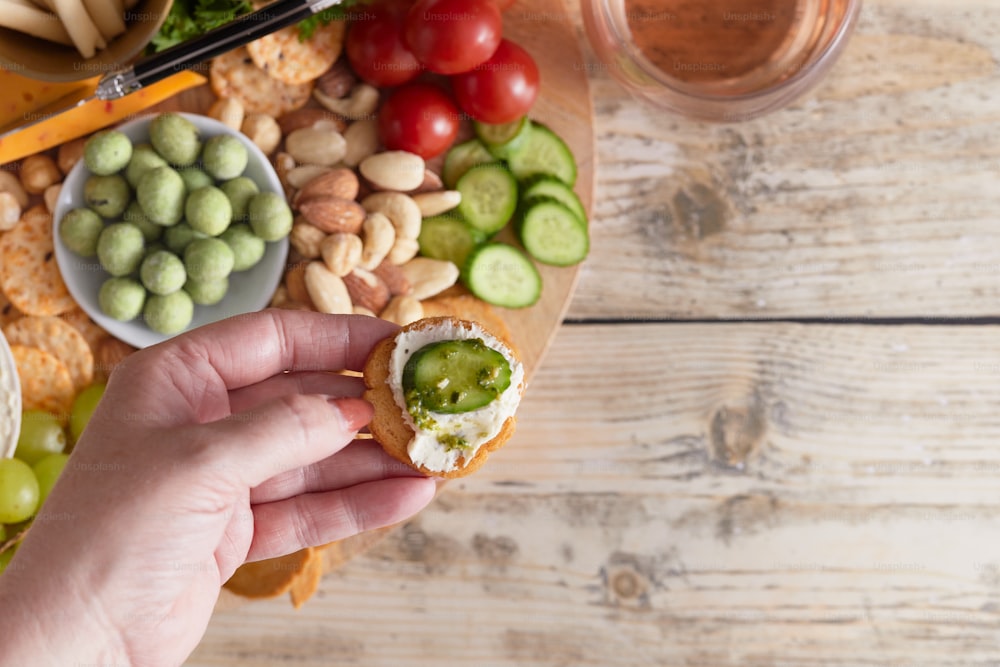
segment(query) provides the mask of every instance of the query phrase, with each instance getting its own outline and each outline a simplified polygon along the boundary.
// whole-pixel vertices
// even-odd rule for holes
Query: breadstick
[[[114,0],[85,0],[86,10],[103,38],[108,41],[127,30],[121,13],[114,4]]]
[[[0,26],[16,30],[52,42],[69,45],[73,44],[68,33],[60,23],[56,16],[32,6],[17,3],[15,0],[1,0],[0,5]]]
[[[91,19],[80,0],[52,0],[55,9],[70,38],[84,59],[93,57],[97,47],[103,48],[106,44]]]

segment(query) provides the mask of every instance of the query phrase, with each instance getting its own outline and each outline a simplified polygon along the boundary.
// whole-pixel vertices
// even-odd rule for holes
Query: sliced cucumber
[[[540,262],[557,266],[568,266],[581,262],[589,252],[589,235],[586,225],[566,206],[554,198],[540,197],[525,202],[519,228],[519,236],[522,244],[530,255]]]
[[[453,189],[461,176],[472,167],[479,164],[494,162],[496,158],[489,152],[484,144],[477,139],[472,139],[452,147],[445,156],[442,171],[442,180],[448,189]]]
[[[418,414],[426,410],[433,412],[449,414],[466,412],[480,408],[490,403],[511,385],[511,369],[508,361],[501,353],[489,347],[481,339],[462,339],[431,343],[417,350],[405,364],[402,379],[402,386],[409,410]]]
[[[499,162],[474,166],[467,171],[456,183],[455,188],[461,195],[461,200],[456,210],[470,225],[488,235],[492,235],[504,227],[516,210],[518,199],[517,182],[511,173]]]
[[[502,243],[488,243],[473,251],[467,259],[462,275],[463,282],[474,295],[494,305],[510,308],[520,308],[533,305],[540,297],[542,286],[542,279],[537,269],[529,258],[517,248],[511,245]]]
[[[486,235],[481,231],[472,227],[460,218],[447,215],[440,215],[426,218],[422,222],[421,229],[418,239],[420,254],[426,257],[451,261],[461,269],[464,265],[469,254],[480,244],[486,240]]]
[[[575,184],[577,169],[573,154],[561,138],[545,126],[533,122],[529,128],[525,140],[514,150],[506,158],[511,171],[518,180],[523,181],[536,175],[551,175],[571,187]]]
[[[532,123],[524,116],[515,121],[503,124],[488,124],[477,121],[473,122],[474,131],[487,150],[498,159],[507,159],[511,152],[517,150],[526,141]]]
[[[586,211],[580,199],[572,189],[556,178],[551,176],[541,176],[530,181],[526,186],[521,188],[521,197],[523,202],[538,197],[550,197],[557,200],[568,208],[578,217],[580,221],[586,223],[587,218]]]

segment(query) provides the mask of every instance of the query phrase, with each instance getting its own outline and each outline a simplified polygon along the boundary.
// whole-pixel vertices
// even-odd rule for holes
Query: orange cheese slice
[[[0,164],[4,164],[58,145],[106,127],[144,110],[182,91],[207,82],[204,76],[185,70],[118,100],[108,101],[95,100],[36,124],[0,140]],[[81,86],[80,82],[68,85],[33,81],[35,88],[22,84],[16,97],[1,86],[7,81],[6,76],[0,80],[0,89],[4,90],[4,101],[1,105],[3,117],[7,117],[12,113],[23,118],[29,117],[31,109],[37,109]],[[95,81],[89,84],[92,89]]]

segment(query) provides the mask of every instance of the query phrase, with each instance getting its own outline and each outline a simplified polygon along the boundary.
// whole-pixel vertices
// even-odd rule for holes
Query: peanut
[[[380,315],[381,318],[403,326],[424,317],[424,310],[422,304],[416,299],[411,296],[401,295],[392,298]]]
[[[329,271],[341,278],[355,269],[361,260],[363,244],[360,238],[355,234],[341,232],[329,235],[322,242],[320,246],[321,256]]]
[[[376,153],[379,143],[377,120],[369,118],[353,122],[343,133],[346,144],[346,150],[343,161],[346,166],[355,167],[363,160]]]
[[[369,271],[374,270],[387,257],[395,242],[395,230],[390,220],[384,214],[373,212],[367,215],[362,226],[363,247],[361,260],[358,266]]]
[[[395,229],[397,238],[415,239],[419,236],[422,220],[419,207],[409,195],[397,192],[378,192],[369,195],[362,200],[361,205],[367,212],[379,212],[386,216],[392,223]]]
[[[314,261],[308,264],[305,271],[305,284],[311,298],[318,311],[331,314],[352,314],[353,308],[349,294],[342,278],[331,272],[323,262]]]
[[[296,221],[289,235],[289,240],[292,246],[303,258],[310,259],[318,259],[321,255],[321,243],[327,237],[326,233],[314,226],[304,221]]]
[[[25,158],[21,166],[20,179],[25,191],[31,194],[42,194],[46,188],[61,181],[62,173],[53,159],[44,154],[36,154]]]
[[[208,116],[220,121],[228,127],[236,131],[240,131],[243,125],[245,116],[245,110],[243,104],[238,100],[229,96],[228,98],[221,98],[212,104],[207,113]]]
[[[21,206],[14,195],[9,192],[0,192],[0,232],[7,231],[15,227],[20,219],[22,210]]]
[[[441,191],[421,193],[412,196],[424,218],[439,215],[455,208],[461,201],[461,192],[454,190],[441,190]]]
[[[59,197],[61,193],[62,185],[61,183],[57,183],[46,188],[43,194],[43,198],[46,208],[50,215],[54,214]]]
[[[331,129],[324,129],[312,127],[308,127],[293,131],[286,137],[285,146],[286,150],[299,164],[313,164],[329,166],[337,164],[344,156],[346,149],[346,144],[342,135]]]
[[[262,113],[253,113],[246,116],[240,128],[243,134],[247,136],[266,155],[270,155],[276,150],[282,139],[282,134],[278,123],[272,116]]]
[[[21,208],[24,209],[28,207],[29,201],[29,197],[17,176],[10,171],[0,170],[0,192],[8,192],[14,197]]]
[[[449,261],[422,257],[416,257],[401,266],[401,268],[412,286],[411,296],[416,299],[421,300],[431,297],[454,285],[457,281],[459,276],[459,269],[455,264]]]
[[[69,172],[82,157],[83,155],[86,138],[79,138],[61,145],[58,150],[57,155],[57,165],[64,175],[68,175]]]
[[[288,181],[288,175],[296,166],[296,161],[292,156],[284,152],[280,152],[275,155],[273,160],[275,171],[285,191],[286,198],[291,195],[292,186]]]
[[[425,165],[423,159],[418,155],[404,151],[388,151],[372,155],[362,160],[359,165],[359,172],[377,189],[401,192],[411,191],[419,187],[423,181]]]

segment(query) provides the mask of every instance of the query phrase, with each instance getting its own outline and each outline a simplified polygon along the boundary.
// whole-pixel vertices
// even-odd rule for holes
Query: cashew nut
[[[320,104],[327,109],[350,119],[355,120],[366,118],[372,118],[378,106],[379,92],[375,87],[365,83],[361,83],[352,90],[349,96],[342,98],[334,98],[324,93],[318,88],[313,91],[314,96]]]
[[[360,202],[365,211],[382,213],[389,219],[395,229],[397,238],[416,239],[420,233],[422,217],[418,206],[411,196],[397,192],[388,191],[372,193]]]
[[[395,229],[390,221],[384,214],[377,212],[371,212],[366,217],[362,227],[363,247],[360,267],[367,270],[372,271],[384,260],[391,250],[396,240]]]

